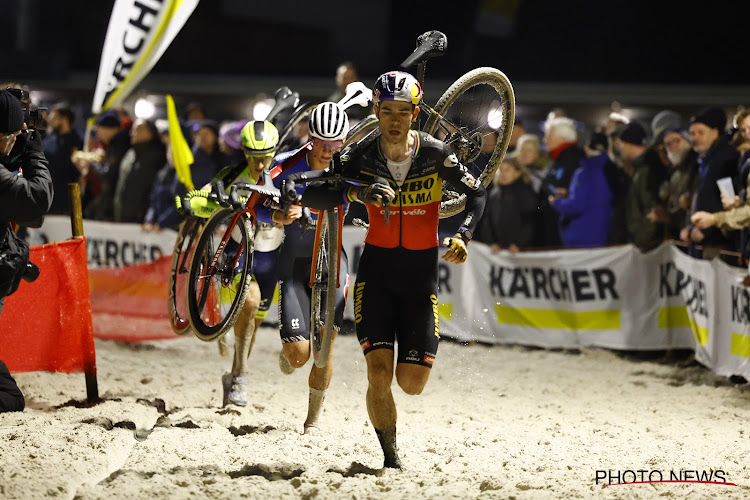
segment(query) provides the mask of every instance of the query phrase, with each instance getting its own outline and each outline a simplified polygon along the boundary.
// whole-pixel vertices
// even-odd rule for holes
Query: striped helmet
[[[258,120],[249,122],[242,128],[240,140],[241,144],[245,150],[245,155],[258,156],[273,156],[277,147],[279,139],[279,133],[276,127],[270,121],[261,121]]]
[[[311,116],[309,124],[310,132],[312,136],[326,141],[341,140],[345,139],[349,130],[349,122],[347,114],[339,104],[332,102],[323,102],[316,107]]]

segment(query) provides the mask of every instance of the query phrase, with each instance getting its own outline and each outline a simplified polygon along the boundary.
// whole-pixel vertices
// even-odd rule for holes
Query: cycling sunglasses
[[[343,146],[343,140],[326,141],[318,138],[314,138],[312,142],[320,147],[326,152],[335,151],[340,150]]]

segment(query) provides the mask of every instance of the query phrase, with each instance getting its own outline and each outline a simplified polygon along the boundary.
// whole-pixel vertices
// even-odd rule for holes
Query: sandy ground
[[[321,432],[313,437],[300,434],[306,411],[308,366],[286,377],[278,369],[279,336],[272,328],[263,328],[253,354],[251,403],[246,408],[221,408],[221,376],[231,361],[219,356],[216,343],[204,343],[193,337],[131,345],[97,340],[98,378],[102,403],[86,406],[83,374],[27,373],[15,376],[29,403],[24,413],[0,415],[0,498],[6,499],[255,498],[679,498],[750,498],[750,473],[747,462],[750,392],[697,366],[629,360],[604,350],[586,350],[579,354],[442,342],[430,382],[421,396],[408,396],[393,386],[399,415],[399,444],[404,470],[382,470],[382,453],[367,416],[364,400],[366,381],[364,360],[354,336],[340,336],[334,355],[336,370],[321,419]],[[635,484],[604,487],[595,483],[596,470],[653,470],[723,470],[725,479],[739,486],[689,483]]]

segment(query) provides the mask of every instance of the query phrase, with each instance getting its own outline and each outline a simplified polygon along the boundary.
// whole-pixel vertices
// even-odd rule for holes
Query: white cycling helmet
[[[316,107],[312,113],[309,123],[310,132],[312,136],[327,141],[344,140],[349,132],[349,123],[347,114],[339,104],[332,102],[323,102]]]

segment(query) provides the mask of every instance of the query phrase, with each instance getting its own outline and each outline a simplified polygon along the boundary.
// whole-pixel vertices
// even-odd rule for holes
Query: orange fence
[[[93,269],[89,271],[91,304],[95,336],[99,338],[128,341],[139,341],[176,338],[170,326],[167,306],[169,269],[171,256],[164,256],[152,262],[117,268],[107,268]]]
[[[85,238],[78,238],[62,242],[30,247],[30,260],[40,268],[40,276],[32,283],[22,281],[18,290],[6,299],[0,319],[0,358],[8,365],[10,372],[50,371],[71,372],[81,372],[96,376],[96,362],[91,312]]]

